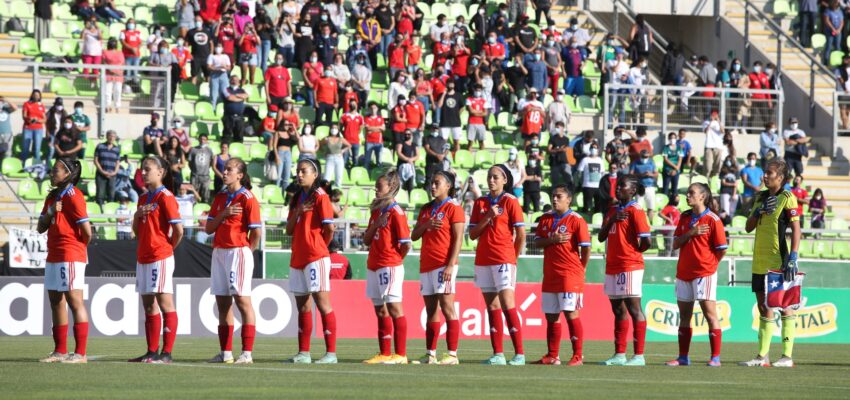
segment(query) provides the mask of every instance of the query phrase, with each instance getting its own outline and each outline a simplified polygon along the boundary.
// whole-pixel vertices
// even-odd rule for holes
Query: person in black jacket
[[[604,213],[613,205],[613,200],[616,196],[615,192],[618,173],[619,169],[627,170],[626,165],[619,166],[615,163],[611,163],[609,166],[609,173],[602,177],[599,183],[596,202],[597,206],[596,209]]]
[[[684,83],[684,65],[686,61],[679,48],[674,42],[669,42],[666,53],[662,61],[661,74],[661,81],[662,85],[674,85],[679,86]]]

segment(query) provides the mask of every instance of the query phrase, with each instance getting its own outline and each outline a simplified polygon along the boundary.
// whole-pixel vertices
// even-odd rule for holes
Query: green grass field
[[[612,344],[605,342],[585,343],[585,366],[571,368],[564,366],[487,367],[477,364],[489,354],[489,341],[462,341],[460,355],[462,364],[458,366],[409,365],[405,366],[364,365],[359,362],[377,351],[375,340],[341,340],[338,347],[341,364],[329,366],[282,364],[281,360],[295,353],[295,339],[259,338],[254,350],[255,365],[246,366],[205,364],[205,360],[214,355],[218,346],[216,338],[178,338],[175,347],[175,363],[171,365],[128,364],[124,361],[143,352],[144,338],[92,338],[89,344],[89,365],[40,364],[36,360],[53,349],[50,337],[0,337],[0,385],[3,399],[81,398],[152,399],[286,398],[290,396],[309,398],[439,398],[453,396],[460,398],[618,398],[800,398],[846,398],[850,385],[850,345],[825,345],[799,344],[795,350],[797,367],[792,369],[738,367],[735,362],[752,357],[755,344],[724,344],[723,368],[704,367],[708,343],[694,343],[691,357],[698,365],[671,369],[660,365],[676,354],[676,343],[647,343],[647,367],[602,367],[594,364],[610,355]],[[526,353],[530,362],[544,353],[545,342],[527,340]],[[422,340],[411,340],[409,346],[411,358],[421,356]],[[323,352],[323,342],[314,340],[314,351]],[[562,344],[565,360],[569,354],[569,341]],[[773,353],[779,355],[779,345],[774,345]],[[238,337],[233,348],[239,348]]]

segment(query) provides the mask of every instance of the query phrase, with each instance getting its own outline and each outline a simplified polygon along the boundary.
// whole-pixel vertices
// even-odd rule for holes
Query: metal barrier
[[[833,105],[832,109],[833,115],[833,121],[834,125],[833,130],[834,133],[832,154],[836,154],[837,148],[837,141],[834,136],[850,136],[850,95],[844,94],[836,90],[833,94]]]
[[[693,130],[702,130],[712,111],[718,111],[720,119],[727,130],[737,130],[743,133],[760,133],[767,122],[774,122],[781,132],[783,122],[783,111],[784,95],[782,91],[774,90],[760,90],[682,86],[632,85],[611,83],[606,85],[603,108],[604,122],[603,127],[606,132],[614,126],[623,125],[633,128],[640,125],[646,126],[650,130],[659,130],[666,133],[680,129]]]

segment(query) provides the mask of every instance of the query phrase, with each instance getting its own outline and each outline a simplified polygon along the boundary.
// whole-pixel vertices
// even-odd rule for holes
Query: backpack
[[[5,32],[15,31],[20,32],[24,32],[26,30],[20,18],[16,17],[12,17],[5,23]]]

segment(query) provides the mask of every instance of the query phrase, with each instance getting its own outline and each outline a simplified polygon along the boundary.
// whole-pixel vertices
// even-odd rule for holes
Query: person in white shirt
[[[565,89],[559,89],[552,103],[550,103],[546,110],[547,112],[546,120],[549,124],[548,129],[549,133],[553,133],[557,130],[555,124],[558,122],[562,122],[566,128],[569,124],[571,117],[571,112],[567,106],[563,101],[563,97],[565,96]]]
[[[632,107],[636,122],[640,124],[644,124],[645,120],[644,116],[647,103],[646,92],[644,89],[635,89],[631,97]],[[632,68],[629,69],[629,77],[633,85],[643,86],[647,82],[648,76],[647,72],[648,62],[645,58],[639,58]]]
[[[116,231],[117,233],[117,240],[131,240],[133,235],[132,230],[132,217],[135,211],[130,208],[129,196],[124,191],[119,191],[116,195],[119,203],[119,207],[115,212],[116,215],[123,216],[116,219],[117,225]]]
[[[802,129],[799,129],[799,124],[796,117],[789,118],[789,129],[784,130],[783,134],[783,138],[785,146],[784,159],[789,169],[796,176],[803,175],[803,157],[808,157],[807,145],[811,140]]]
[[[722,162],[723,136],[724,128],[719,119],[719,111],[713,110],[710,115],[710,120],[705,124],[704,131],[706,135],[705,142],[705,148],[704,163],[706,175],[710,178],[719,174]]]
[[[214,53],[209,55],[207,59],[207,65],[210,71],[210,89],[211,103],[214,110],[221,96],[221,91],[229,85],[228,76],[232,67],[230,57],[223,53],[223,46],[217,43],[214,49]]]
[[[178,195],[174,196],[177,202],[180,215],[183,219],[184,233],[184,237],[188,239],[192,238],[193,229],[196,225],[193,210],[195,204],[200,200],[200,196],[191,184],[185,183],[178,188]]]
[[[590,147],[589,155],[583,157],[578,166],[577,171],[582,174],[582,191],[583,195],[584,211],[590,213],[600,212],[597,202],[599,188],[599,184],[603,174],[603,160],[600,156],[600,149],[598,143],[594,142]]]

